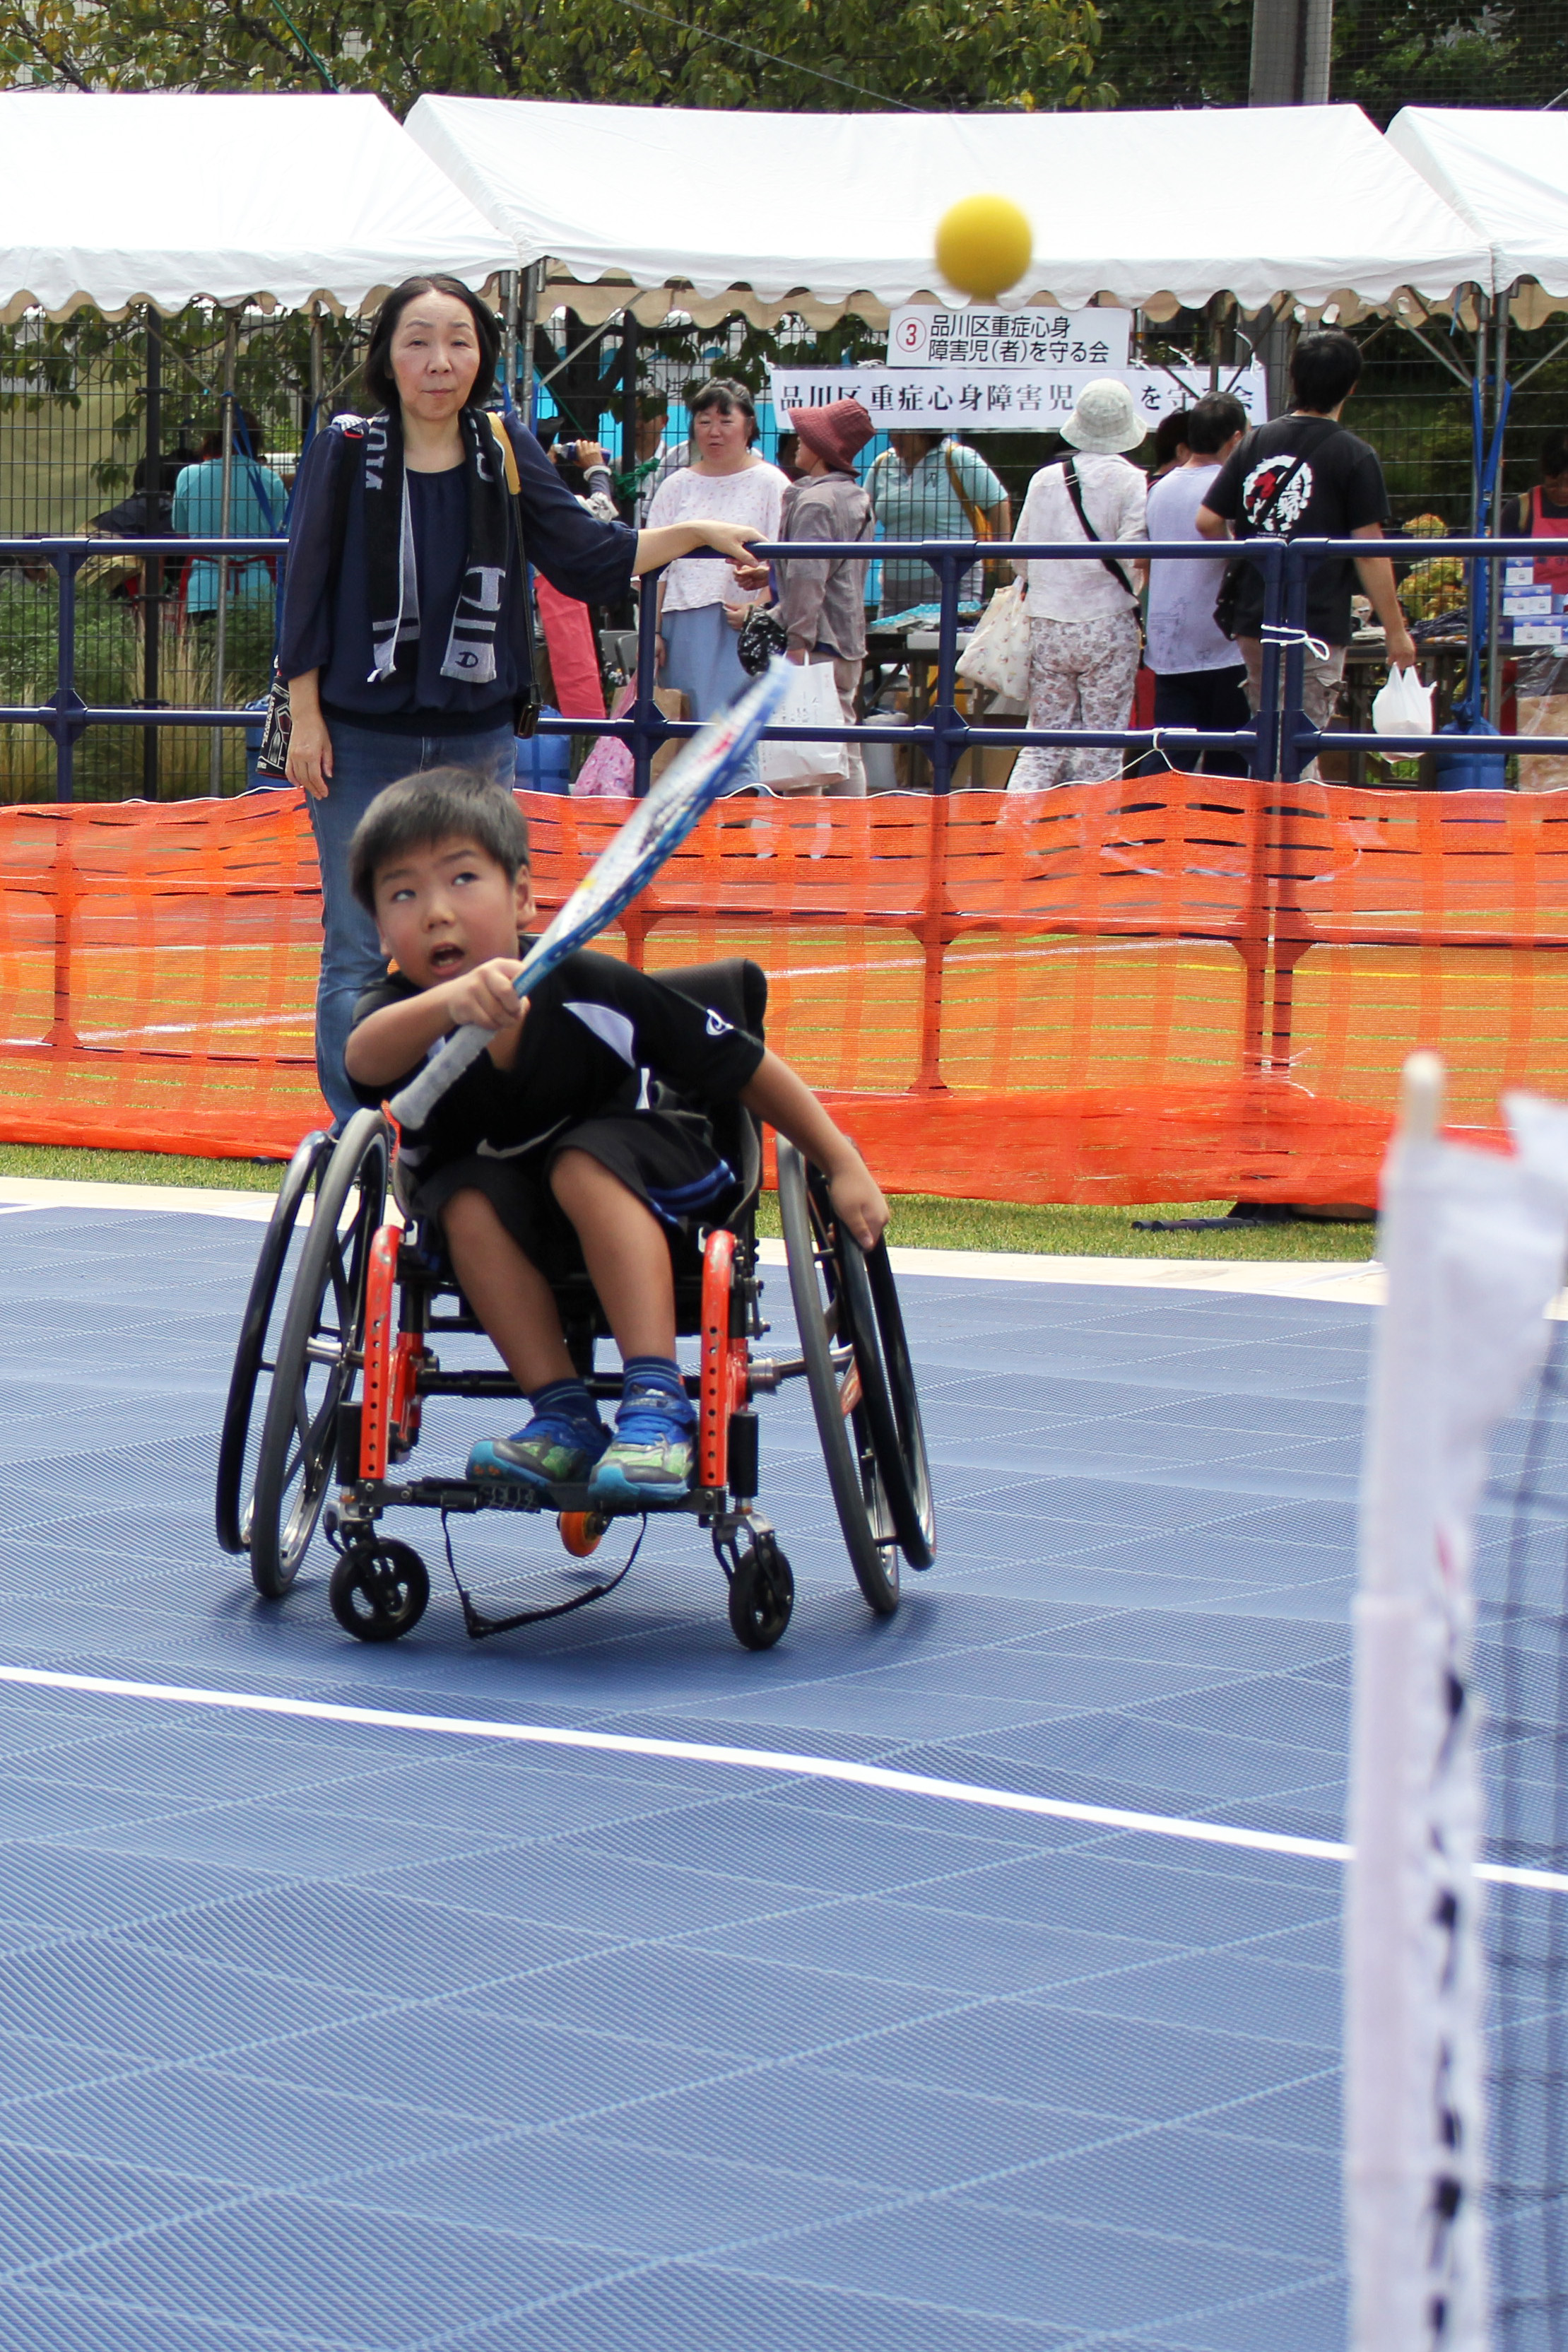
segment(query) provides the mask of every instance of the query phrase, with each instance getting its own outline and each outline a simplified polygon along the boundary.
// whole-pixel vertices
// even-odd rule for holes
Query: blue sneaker
[[[696,1422],[685,1399],[677,1402],[666,1388],[651,1388],[624,1394],[617,1416],[616,1431],[591,1471],[587,1486],[591,1504],[609,1511],[623,1511],[681,1501],[691,1488]]]
[[[472,1448],[466,1468],[467,1478],[475,1482],[518,1484],[543,1493],[559,1485],[580,1484],[610,1444],[611,1433],[596,1417],[591,1423],[547,1412],[537,1416],[523,1429],[510,1436],[480,1439]]]

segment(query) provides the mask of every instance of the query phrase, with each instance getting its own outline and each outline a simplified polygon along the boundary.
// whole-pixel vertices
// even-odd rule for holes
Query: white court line
[[[1343,1843],[1046,1798],[856,1762],[804,1754],[403,1711],[0,1664],[0,1684],[382,1729],[709,1764],[722,1768],[833,1781],[988,1809],[1250,1852],[1343,1864],[1354,1858],[1352,1847]],[[1481,1864],[1477,1875],[1492,1882],[1568,1893],[1568,1874]]]
[[[1014,950],[1003,948],[960,950],[956,945],[946,951],[949,967],[956,969],[1010,961],[1021,962],[1086,952],[1101,954],[1143,953],[1171,942],[1144,937],[1128,940],[1072,940],[1060,946]],[[810,976],[835,976],[863,971],[868,973],[924,969],[925,958],[920,954],[885,959],[867,954],[852,961],[797,967],[768,967],[768,979],[773,981]],[[1175,943],[1181,947],[1201,949],[1228,943],[1182,937]]]
[[[1030,1284],[1068,1284],[1311,1299],[1333,1304],[1376,1306],[1384,1299],[1385,1275],[1376,1261],[1238,1261],[1079,1256],[894,1247],[889,1251],[893,1267],[901,1276]],[[271,1217],[274,1193],[169,1185],[141,1185],[86,1179],[0,1178],[0,1208],[68,1208],[203,1214],[262,1224]],[[782,1242],[762,1239],[758,1246],[763,1265],[781,1268],[786,1263]],[[308,1202],[301,1222],[309,1222]]]
[[[270,1016],[252,1015],[213,1021],[153,1024],[120,1030],[79,1033],[83,1043],[99,1044],[144,1036],[187,1034],[201,1032],[237,1031],[276,1027],[296,1027],[302,1034],[313,1033],[314,1011],[307,1009]]]

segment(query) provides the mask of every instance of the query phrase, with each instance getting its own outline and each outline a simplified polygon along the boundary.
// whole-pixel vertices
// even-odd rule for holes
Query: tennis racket
[[[522,999],[564,960],[596,936],[640,893],[729,784],[780,702],[794,675],[788,662],[779,657],[741,698],[695,737],[634,810],[533,946],[512,984]],[[495,1032],[476,1024],[456,1029],[389,1106],[394,1118],[405,1129],[420,1129],[438,1101],[486,1047]]]

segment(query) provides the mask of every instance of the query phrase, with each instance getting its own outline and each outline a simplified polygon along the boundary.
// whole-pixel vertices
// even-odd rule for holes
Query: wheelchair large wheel
[[[275,1369],[278,1322],[277,1300],[302,1206],[331,1157],[331,1139],[319,1129],[305,1137],[285,1171],[263,1240],[242,1320],[224,1419],[215,1486],[215,1517],[218,1540],[225,1550],[237,1554],[248,1550],[253,1506],[253,1478],[247,1475],[247,1457],[259,1391],[264,1401]]]
[[[824,1181],[782,1138],[778,1144],[779,1198],[789,1280],[806,1373],[834,1506],[857,1580],[872,1609],[892,1615],[899,1601],[899,1549],[915,1568],[931,1565],[936,1537],[928,1469],[916,1394],[892,1274],[883,1245],[868,1258],[836,1225]]]
[[[321,1513],[334,1469],[339,1406],[353,1383],[356,1352],[361,1345],[365,1284],[371,1242],[383,1219],[389,1171],[389,1129],[380,1111],[361,1110],[349,1122],[318,1185],[311,1228],[301,1252],[277,1349],[256,1465],[249,1537],[252,1574],[257,1589],[267,1598],[281,1598],[294,1580]]]

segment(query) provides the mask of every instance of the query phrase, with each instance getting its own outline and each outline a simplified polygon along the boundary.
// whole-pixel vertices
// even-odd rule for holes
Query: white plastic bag
[[[842,742],[762,741],[758,752],[760,782],[775,792],[802,791],[848,779],[849,747]],[[831,662],[797,666],[788,691],[772,724],[779,726],[838,727],[845,724]]]
[[[1379,734],[1429,735],[1433,730],[1432,700],[1435,688],[1422,685],[1417,670],[1394,668],[1373,700],[1372,714],[1374,730]]]
[[[1024,709],[1028,705],[1030,633],[1023,584],[1015,581],[995,592],[956,667],[958,677],[999,695]]]

